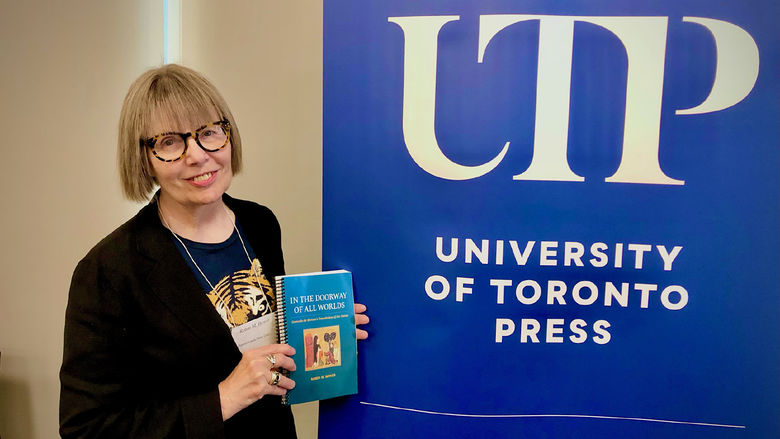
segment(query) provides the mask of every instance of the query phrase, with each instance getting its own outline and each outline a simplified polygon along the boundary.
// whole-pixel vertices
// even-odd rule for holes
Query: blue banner
[[[345,268],[353,272],[356,300],[369,305],[371,338],[359,345],[359,395],[321,403],[320,438],[462,437],[551,438],[780,438],[780,132],[780,4],[768,0],[735,2],[685,1],[328,1],[324,9],[324,160],[323,269]]]

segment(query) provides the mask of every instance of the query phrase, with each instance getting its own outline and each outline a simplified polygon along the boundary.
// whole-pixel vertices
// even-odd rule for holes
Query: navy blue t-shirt
[[[190,267],[217,311],[228,326],[232,328],[272,312],[275,308],[273,289],[263,273],[262,267],[248,242],[244,240],[251,264],[248,259],[238,235],[235,230],[228,239],[220,243],[199,243],[180,237],[193,257],[189,256],[179,241],[172,237],[182,256]],[[192,260],[193,259],[214,287],[213,291]],[[236,224],[240,233],[240,225]]]

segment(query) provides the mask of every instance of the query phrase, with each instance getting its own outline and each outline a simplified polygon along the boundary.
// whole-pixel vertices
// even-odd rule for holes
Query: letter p
[[[495,342],[501,344],[503,337],[513,334],[515,330],[515,325],[512,319],[497,318],[496,321],[496,329]]]

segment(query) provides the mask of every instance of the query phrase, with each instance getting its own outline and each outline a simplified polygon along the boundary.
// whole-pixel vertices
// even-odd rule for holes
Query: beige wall
[[[110,2],[91,0],[74,2],[32,1],[3,1],[0,17],[0,103],[3,167],[0,177],[2,200],[0,282],[0,432],[4,439],[57,437],[59,384],[57,375],[61,359],[63,322],[69,280],[76,263],[96,241],[115,227],[136,208],[122,199],[116,182],[115,151],[116,126],[121,98],[130,81],[146,68],[162,60],[161,3],[156,1]]]
[[[63,321],[69,280],[76,263],[94,243],[132,215],[138,206],[121,199],[115,163],[116,124],[121,100],[129,84],[140,72],[162,62],[162,0],[105,1],[81,0],[75,2],[2,0],[0,19],[0,115],[4,164],[0,177],[3,204],[0,237],[3,248],[0,271],[0,435],[4,439],[57,437],[59,383],[57,375],[61,359]],[[245,147],[245,173],[236,179],[230,194],[255,200],[273,208],[282,224],[288,272],[316,270],[320,267],[321,230],[321,57],[322,3],[301,0],[278,2],[235,1],[211,2],[185,0],[183,10],[183,63],[203,71],[223,91],[240,125]],[[314,437],[316,421],[300,425],[301,438]],[[300,418],[316,419],[312,406],[296,409]],[[209,13],[217,9],[224,23],[217,27]]]

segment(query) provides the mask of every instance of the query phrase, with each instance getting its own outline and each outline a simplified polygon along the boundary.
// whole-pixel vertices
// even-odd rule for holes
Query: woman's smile
[[[210,171],[205,173],[204,173],[191,178],[187,179],[189,181],[193,184],[197,186],[207,186],[211,184],[215,179],[218,171]]]

